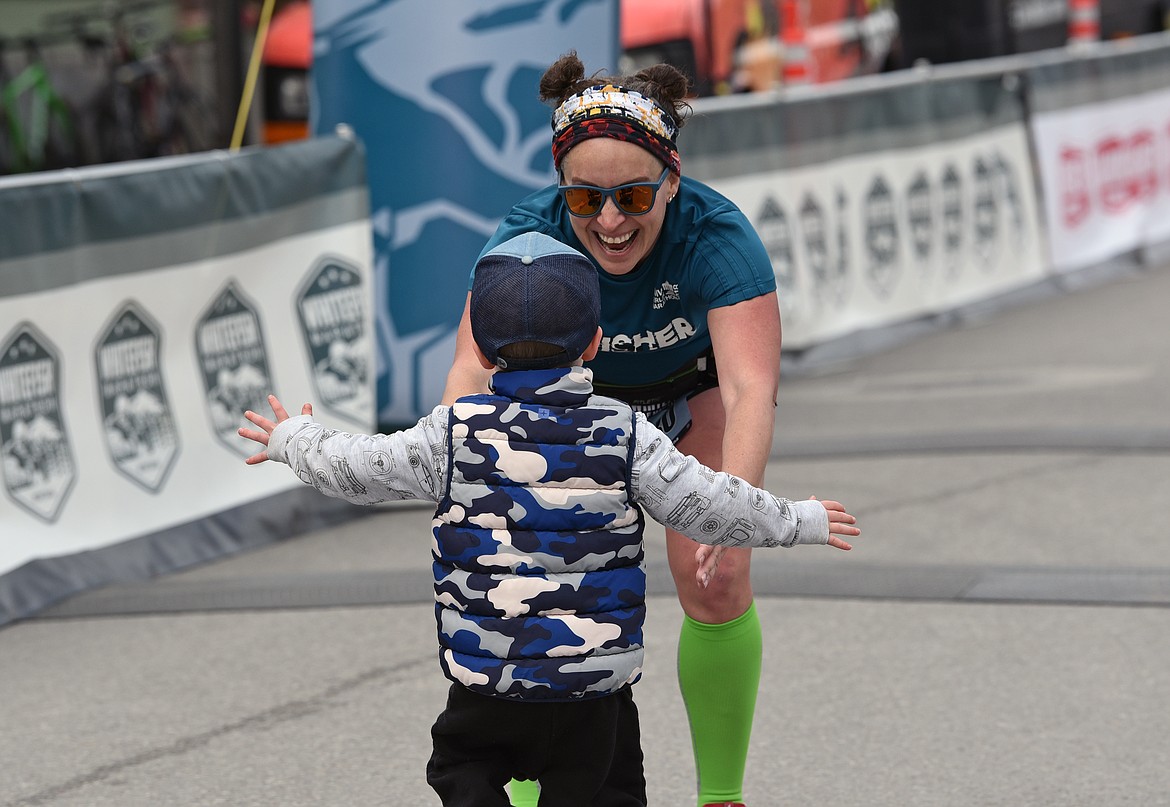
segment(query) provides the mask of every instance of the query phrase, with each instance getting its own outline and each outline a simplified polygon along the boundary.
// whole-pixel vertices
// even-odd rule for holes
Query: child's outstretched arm
[[[800,544],[826,544],[842,550],[852,548],[846,539],[860,534],[855,518],[838,502],[823,503],[813,498],[799,502],[780,498],[733,475],[715,471],[677,450],[664,433],[639,414],[635,420],[636,444],[631,477],[633,498],[657,521],[710,548],[699,552],[698,585],[706,586],[717,563],[728,547],[788,547]]]
[[[249,457],[245,460],[246,464],[252,465],[264,462],[269,459],[267,448],[271,434],[278,424],[288,419],[289,415],[275,395],[269,394],[268,401],[273,410],[275,421],[270,420],[256,413],[249,410],[244,413],[246,418],[260,428],[260,431],[244,428],[238,430],[239,435],[265,446],[265,450]],[[307,416],[313,416],[312,403],[304,403],[300,414]]]
[[[855,526],[856,518],[845,511],[844,506],[839,502],[829,500],[820,502],[827,512],[829,533],[827,545],[847,551],[852,549],[852,544],[839,536],[855,537],[860,535],[860,529]],[[718,564],[727,547],[701,544],[696,550],[697,574],[697,582],[704,587],[708,586]],[[815,496],[809,500],[816,500]]]
[[[411,428],[389,434],[356,434],[327,428],[312,418],[312,406],[305,403],[299,416],[290,416],[278,399],[272,395],[268,397],[274,420],[249,410],[244,416],[258,429],[239,428],[240,436],[254,441],[265,448],[244,461],[250,466],[270,461],[287,464],[301,480],[327,496],[344,499],[356,504],[372,504],[393,500],[416,499],[437,501],[446,489],[447,471],[447,407],[438,407]]]

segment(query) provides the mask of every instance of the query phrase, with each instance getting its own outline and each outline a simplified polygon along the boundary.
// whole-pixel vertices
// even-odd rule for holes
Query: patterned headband
[[[565,154],[577,143],[593,137],[605,136],[636,144],[649,151],[663,161],[676,174],[680,173],[680,160],[675,141],[679,128],[673,117],[653,100],[637,92],[612,84],[590,86],[569,97],[554,111],[552,120],[554,165],[559,169]]]

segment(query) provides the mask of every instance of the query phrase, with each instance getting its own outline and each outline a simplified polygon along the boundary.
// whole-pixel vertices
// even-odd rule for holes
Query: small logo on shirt
[[[677,301],[680,300],[678,284],[673,284],[665,281],[660,287],[654,290],[653,299],[653,308],[656,310],[662,309],[665,305],[667,301],[673,300]]]

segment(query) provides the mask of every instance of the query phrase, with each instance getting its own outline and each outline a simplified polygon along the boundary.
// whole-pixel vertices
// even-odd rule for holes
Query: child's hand
[[[239,435],[265,446],[269,444],[269,438],[276,425],[283,421],[288,419],[289,415],[275,395],[270,394],[267,399],[274,412],[275,422],[249,410],[244,413],[245,417],[261,429],[261,431],[241,427],[238,431]],[[261,463],[269,459],[267,449],[247,458],[244,463],[251,465]],[[302,408],[301,415],[312,415],[312,407],[311,403],[305,403]]]
[[[860,535],[860,529],[855,526],[856,518],[845,511],[844,507],[841,503],[829,500],[821,502],[828,514],[829,528],[830,534],[828,544],[842,550],[852,550],[852,545],[838,536],[844,536],[855,537]],[[810,496],[810,499],[816,500],[816,496]]]

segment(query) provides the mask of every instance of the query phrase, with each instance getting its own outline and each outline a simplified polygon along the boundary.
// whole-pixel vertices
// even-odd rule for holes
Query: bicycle
[[[30,38],[23,42],[27,61],[22,70],[10,79],[7,72],[5,43],[0,42],[0,112],[8,138],[5,149],[0,154],[0,172],[5,174],[30,172],[78,166],[83,160],[72,109],[56,89],[45,65],[38,42]]]
[[[176,57],[174,37],[166,37],[151,44],[149,24],[132,18],[135,13],[158,7],[158,0],[147,0],[53,15],[49,21],[65,27],[88,61],[105,77],[102,86],[80,112],[96,153],[95,161],[105,163],[189,153],[208,150],[211,139],[203,122],[211,119],[202,100],[185,77]],[[93,23],[108,24],[108,32],[93,34],[89,30]]]

